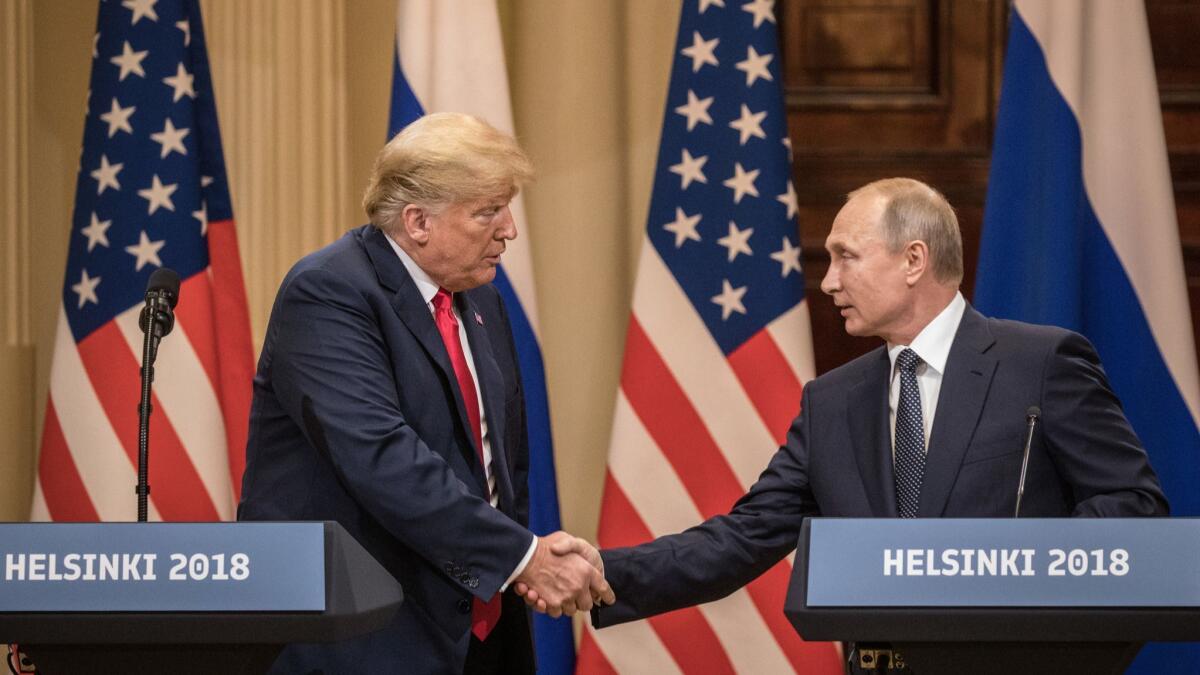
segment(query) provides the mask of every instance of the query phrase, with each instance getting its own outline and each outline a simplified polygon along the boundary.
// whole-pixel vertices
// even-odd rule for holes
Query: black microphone
[[[146,304],[141,313],[139,320],[139,326],[144,333],[153,328],[154,337],[159,339],[173,331],[174,321],[173,309],[178,303],[180,283],[179,275],[169,268],[162,267],[151,273],[145,296]]]
[[[1026,414],[1027,428],[1024,446],[1023,456],[1018,487],[1014,517],[1019,517],[1021,503],[1024,492],[1031,445],[1035,428],[1041,413],[1040,408],[1036,406],[1030,406],[1027,410]]]
[[[149,439],[150,416],[152,412],[151,388],[154,377],[154,368],[159,340],[172,331],[174,324],[173,309],[178,302],[180,279],[176,271],[161,266],[151,274],[145,296],[145,305],[138,321],[144,336],[141,370],[141,395],[138,408],[139,418],[138,479],[136,487],[138,522],[146,522],[148,518],[148,496],[150,492],[148,481]]]

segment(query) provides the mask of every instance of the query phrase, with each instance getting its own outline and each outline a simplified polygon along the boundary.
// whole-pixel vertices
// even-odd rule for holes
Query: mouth
[[[843,306],[838,306],[840,315],[844,318],[848,316],[851,311],[853,310],[853,306],[849,305]]]

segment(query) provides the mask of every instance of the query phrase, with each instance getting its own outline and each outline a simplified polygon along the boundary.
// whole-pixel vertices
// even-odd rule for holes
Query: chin
[[[488,270],[477,275],[472,278],[472,288],[482,286],[491,283],[496,278],[496,271],[494,267],[488,269]]]
[[[855,337],[862,337],[867,336],[863,326],[851,320],[847,320],[844,327],[845,332],[849,335]]]

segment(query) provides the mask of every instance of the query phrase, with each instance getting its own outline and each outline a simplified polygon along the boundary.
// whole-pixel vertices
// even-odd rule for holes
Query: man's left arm
[[[1121,517],[1167,515],[1168,505],[1156,475],[1149,463],[1147,453],[1125,416],[1119,400],[1111,388],[1095,349],[1087,339],[1075,333],[1068,333],[1050,352],[1044,366],[1042,432],[1058,472],[1070,485],[1076,503],[1072,516]]]

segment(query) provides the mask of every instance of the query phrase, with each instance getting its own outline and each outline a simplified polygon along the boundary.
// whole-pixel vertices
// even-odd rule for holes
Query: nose
[[[826,273],[823,278],[820,285],[821,291],[828,295],[832,295],[841,289],[840,280],[836,258],[832,258]]]
[[[497,239],[510,240],[516,239],[518,235],[518,231],[509,206],[504,206],[500,215],[501,221],[496,234]]]

